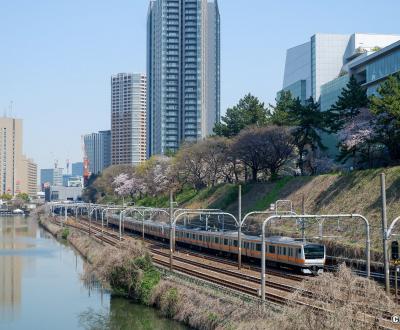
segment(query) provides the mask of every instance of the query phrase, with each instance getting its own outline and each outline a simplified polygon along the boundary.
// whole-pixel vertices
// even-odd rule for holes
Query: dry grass
[[[182,281],[172,277],[160,279],[160,274],[153,266],[147,250],[140,241],[131,241],[122,245],[120,249],[113,247],[104,247],[86,236],[73,232],[68,238],[75,247],[93,263],[86,270],[86,277],[91,279],[93,275],[104,284],[108,284],[113,291],[158,308],[163,315],[186,324],[195,329],[207,330],[218,329],[236,329],[240,330],[255,329],[278,329],[282,330],[323,329],[341,330],[350,329],[377,329],[374,319],[382,318],[384,311],[399,315],[400,310],[375,282],[356,276],[346,266],[341,266],[337,273],[327,273],[303,282],[298,290],[291,295],[291,301],[303,300],[302,291],[313,292],[313,304],[330,312],[319,314],[307,307],[292,303],[288,303],[279,314],[267,308],[267,312],[262,312],[257,305],[246,303],[239,299],[224,295],[209,288],[205,288]],[[367,319],[366,314],[373,316]]]
[[[167,280],[162,280],[154,290],[150,300],[152,304],[160,309],[164,315],[186,324],[195,329],[205,330],[220,329],[235,329],[238,323],[242,321],[248,322],[253,319],[260,319],[264,314],[258,308],[258,306],[250,305],[238,299],[223,295],[211,290],[176,281],[172,277]],[[273,313],[267,313],[270,317]]]
[[[86,259],[91,263],[98,258],[102,245],[89,237],[76,231],[72,231],[72,233],[68,235],[68,240]]]
[[[94,275],[100,282],[110,287],[114,293],[119,294],[144,303],[148,304],[151,292],[160,279],[160,274],[154,267],[152,263],[151,258],[147,250],[143,245],[141,241],[130,240],[121,244],[120,248],[112,247],[107,247],[101,250],[92,260],[91,266],[86,270],[86,277],[90,278]]]
[[[314,305],[329,311],[324,313],[318,313],[311,309],[305,306],[301,306],[292,302],[287,305],[282,313],[269,320],[257,320],[250,323],[242,323],[237,329],[278,329],[282,330],[325,329],[337,330],[354,329],[378,329],[377,319],[382,318],[385,310],[395,315],[400,312],[399,308],[385,293],[380,286],[373,281],[354,275],[351,270],[342,265],[337,273],[325,273],[322,275],[303,282],[301,288],[289,296],[291,301],[298,301],[303,299],[301,289],[313,292],[312,299]]]
[[[57,225],[52,223],[45,217],[41,217],[39,221],[40,225],[42,226],[49,232],[54,236],[57,237],[60,235],[62,230],[60,226]]]

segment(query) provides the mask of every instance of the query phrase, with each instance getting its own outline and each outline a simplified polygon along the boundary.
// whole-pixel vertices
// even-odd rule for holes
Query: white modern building
[[[125,164],[138,165],[146,159],[146,102],[147,98],[146,89],[146,77],[144,74],[122,73],[111,76],[111,165]]]
[[[169,151],[176,151],[183,141],[196,141],[212,134],[215,123],[219,122],[220,114],[220,17],[217,0],[151,0],[148,13],[147,42],[147,76],[148,80],[147,119],[147,156],[158,154],[164,154]]]
[[[400,36],[399,40],[384,47],[378,47],[371,51],[365,52],[355,58],[346,64],[342,70],[342,76],[332,80],[321,86],[321,95],[320,99],[321,103],[321,109],[324,111],[329,109],[337,100],[350,78],[350,76],[354,76],[359,83],[366,89],[367,95],[376,94],[381,83],[390,75],[400,72]]]
[[[319,33],[312,36],[308,42],[294,47],[287,50],[284,76],[283,83],[283,90],[287,90],[291,92],[294,97],[298,97],[303,101],[312,96],[316,101],[320,101],[323,109],[331,100],[336,99],[337,95],[331,94],[327,96],[329,100],[321,100],[320,97],[325,92],[331,93],[331,90],[341,86],[345,86],[347,82],[346,78],[340,78],[347,75],[349,71],[349,65],[360,58],[400,40],[400,35],[391,35],[369,34],[356,33],[347,35],[335,34],[321,34]],[[325,84],[330,84],[335,86],[328,86]]]
[[[59,168],[57,167],[53,169],[53,185],[58,186],[62,186],[63,184],[63,168]]]

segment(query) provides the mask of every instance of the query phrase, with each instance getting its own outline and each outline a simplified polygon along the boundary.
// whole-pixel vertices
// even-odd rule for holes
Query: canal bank
[[[187,329],[180,324],[164,318],[155,310],[145,306],[134,304],[130,301],[113,295],[96,282],[86,282],[81,279],[86,264],[79,253],[63,242],[55,240],[53,236],[38,225],[37,221],[29,217],[0,217],[0,329],[16,330],[25,329],[56,329],[60,330],[69,329]]]
[[[213,285],[209,282],[191,277],[178,272],[171,273],[167,270],[157,266],[157,275],[153,270],[154,266],[147,261],[146,253],[141,240],[129,240],[130,244],[118,248],[103,244],[95,235],[89,238],[87,234],[69,227],[70,233],[68,239],[87,259],[91,261],[97,277],[104,283],[114,283],[111,287],[116,291],[128,296],[138,302],[159,309],[163,315],[183,323],[195,329],[247,329],[248,322],[257,320],[263,323],[274,314],[276,317],[277,306],[268,306],[266,313],[262,312],[258,299],[251,298],[217,285]],[[46,226],[55,226],[54,222],[48,221],[52,218],[42,217],[42,223]],[[60,225],[59,227],[58,234],[61,230]]]

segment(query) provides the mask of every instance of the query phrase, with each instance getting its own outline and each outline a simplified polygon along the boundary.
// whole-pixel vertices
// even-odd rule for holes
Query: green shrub
[[[162,295],[161,300],[161,310],[163,314],[164,315],[169,318],[173,318],[177,312],[178,310],[179,298],[179,294],[177,288],[170,288]]]
[[[140,283],[139,293],[140,301],[147,305],[149,305],[149,301],[152,291],[157,284],[159,283],[160,279],[160,273],[153,267],[152,267],[143,272],[143,276]]]
[[[69,230],[68,228],[64,228],[61,234],[62,239],[67,239],[69,235]]]

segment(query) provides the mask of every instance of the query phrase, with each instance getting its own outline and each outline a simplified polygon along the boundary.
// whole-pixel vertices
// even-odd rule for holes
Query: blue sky
[[[65,166],[65,160],[81,161],[81,134],[110,128],[110,75],[119,72],[145,72],[146,41],[146,17],[149,0],[0,0],[0,115],[9,108],[10,101],[14,101],[13,114],[24,119],[24,150],[27,155],[33,157],[41,168],[52,166],[53,160],[58,159],[60,166]],[[397,15],[400,11],[400,0],[383,0],[372,4],[364,0],[219,0],[221,19],[222,70],[221,74],[222,92],[221,98],[223,113],[226,108],[235,104],[244,94],[251,92],[267,103],[273,102],[277,91],[281,88],[286,49],[306,41],[316,32],[345,33],[359,32],[400,34]]]

